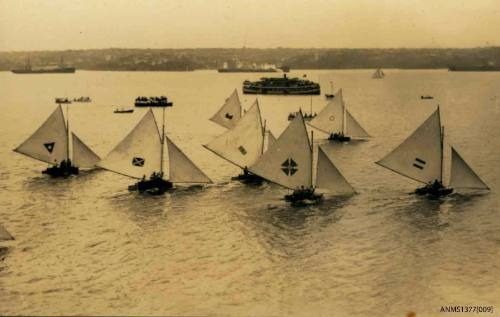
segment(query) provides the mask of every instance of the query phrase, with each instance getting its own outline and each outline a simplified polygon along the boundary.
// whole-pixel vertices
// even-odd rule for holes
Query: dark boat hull
[[[289,202],[293,204],[305,204],[316,203],[322,200],[324,195],[320,194],[316,194],[313,190],[296,190],[291,194],[285,195],[284,197],[285,201]]]
[[[418,195],[424,196],[425,195],[432,197],[443,197],[448,195],[452,193],[453,192],[453,188],[449,188],[445,187],[434,188],[429,186],[425,186],[423,187],[417,188],[414,193]]]
[[[243,68],[221,68],[223,69],[218,69],[218,72],[221,73],[273,73],[278,71],[275,69],[261,69]]]
[[[254,174],[248,173],[243,173],[239,175],[231,178],[232,180],[236,180],[241,182],[245,184],[251,184],[258,185],[263,183],[264,179],[261,177]]]
[[[65,68],[49,69],[30,70],[28,69],[16,69],[12,70],[12,73],[19,74],[44,74],[65,73],[75,73],[76,69],[72,67],[63,67]]]
[[[279,87],[279,88],[275,87],[269,88],[249,88],[243,87],[243,94],[254,94],[277,95],[320,95],[320,88],[312,88],[308,89],[304,88]]]
[[[154,178],[156,179],[142,180],[135,184],[128,187],[129,191],[137,191],[140,193],[145,193],[153,195],[160,195],[173,188],[173,183],[159,178]]]
[[[136,106],[134,107],[169,107],[173,106],[173,102],[161,103],[137,103],[137,101],[134,105]]]
[[[72,166],[63,168],[59,166],[52,166],[43,171],[42,170],[42,174],[46,174],[52,177],[67,177],[73,175],[78,175],[79,173],[79,168],[75,166]]]
[[[348,136],[346,136],[335,134],[331,134],[328,139],[328,140],[338,142],[348,142],[352,139]]]

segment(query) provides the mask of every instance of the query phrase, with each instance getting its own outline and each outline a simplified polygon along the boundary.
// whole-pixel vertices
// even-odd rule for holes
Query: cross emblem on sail
[[[49,153],[52,153],[55,145],[55,142],[50,142],[48,143],[44,143],[44,146]]]
[[[286,175],[291,176],[297,172],[298,171],[297,164],[293,159],[289,158],[289,159],[282,163],[282,170]]]
[[[135,156],[132,160],[132,165],[139,167],[140,167],[144,166],[145,160],[144,158],[136,157]]]

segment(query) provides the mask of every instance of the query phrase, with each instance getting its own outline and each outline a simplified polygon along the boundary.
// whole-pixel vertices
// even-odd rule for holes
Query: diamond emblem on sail
[[[295,174],[298,171],[297,164],[293,159],[290,158],[288,159],[282,163],[282,170],[287,176],[291,176]]]
[[[132,165],[140,167],[144,166],[145,160],[144,158],[136,157],[135,156],[132,160]]]
[[[415,158],[415,163],[414,161],[413,166],[420,169],[424,169],[426,163],[427,162],[423,160],[418,158]]]
[[[46,148],[49,153],[52,153],[55,145],[55,142],[52,142],[48,143],[44,143],[44,147]]]

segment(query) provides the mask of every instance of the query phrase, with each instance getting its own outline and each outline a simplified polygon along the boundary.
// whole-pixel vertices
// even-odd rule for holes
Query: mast
[[[163,178],[164,163],[163,161],[164,159],[164,151],[165,133],[165,107],[162,107],[163,110],[162,115],[162,129],[161,142],[160,161],[160,172]]]
[[[344,135],[346,134],[345,128],[345,124],[346,110],[345,106],[343,102],[344,101],[340,101],[342,102],[342,131],[341,131],[343,136]]]
[[[330,81],[331,94],[333,94],[333,81]]]
[[[66,109],[67,115],[66,122],[67,142],[66,159],[67,160],[69,160],[70,151],[69,148],[70,136],[69,127],[69,110],[68,105],[66,105]]]
[[[314,132],[315,131],[311,130],[311,188],[315,187],[314,186],[313,180],[314,166],[313,162],[314,146]]]
[[[264,145],[266,133],[266,124],[267,120],[264,120],[263,133],[263,137],[262,148],[261,152],[263,155],[264,151]]]
[[[312,94],[310,97],[310,116],[312,116]]]
[[[441,144],[440,151],[441,149],[440,158],[440,181],[442,184],[443,180],[443,175],[444,155],[444,126],[441,125],[441,121],[440,108],[438,104],[437,108],[438,112],[438,116],[440,128],[441,135],[440,136],[440,146]]]

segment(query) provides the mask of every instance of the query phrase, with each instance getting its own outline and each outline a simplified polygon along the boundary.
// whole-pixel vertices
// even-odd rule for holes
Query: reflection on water
[[[371,81],[372,70],[349,70],[341,71],[300,71],[325,86],[334,77],[337,87],[342,87],[347,105],[373,138],[364,142],[330,143],[326,134],[316,132],[314,137],[358,193],[348,197],[326,196],[321,204],[300,207],[288,205],[282,198],[288,191],[270,183],[251,187],[229,180],[241,171],[200,146],[225,130],[207,120],[235,88],[239,88],[244,79],[257,80],[258,74],[222,74],[212,71],[181,73],[78,72],[72,75],[17,76],[0,72],[2,114],[0,124],[0,221],[17,239],[1,246],[9,248],[0,263],[0,314],[192,315],[363,316],[401,316],[412,310],[423,316],[437,316],[439,307],[449,303],[499,305],[500,228],[497,190],[500,184],[498,110],[490,104],[500,82],[499,74],[451,73],[444,71],[388,71],[385,80]],[[130,106],[138,95],[167,95],[176,105],[166,111],[166,133],[216,183],[208,186],[181,187],[163,196],[144,196],[126,190],[135,180],[103,170],[82,171],[78,177],[51,180],[40,173],[46,166],[10,151],[25,138],[54,110],[53,98],[63,91],[70,96],[91,95],[93,103],[70,105],[71,128],[98,153],[103,156],[142,118],[145,108],[125,116],[112,113],[116,106]],[[460,149],[493,191],[484,194],[460,192],[434,201],[410,194],[418,185],[372,163],[392,149],[434,110],[439,100],[449,140]],[[288,113],[310,104],[311,97],[246,96],[240,96],[246,109],[257,97],[268,128],[277,136],[286,128]],[[314,113],[327,103],[323,96],[312,96]],[[419,99],[423,93],[435,96],[435,103]]]

